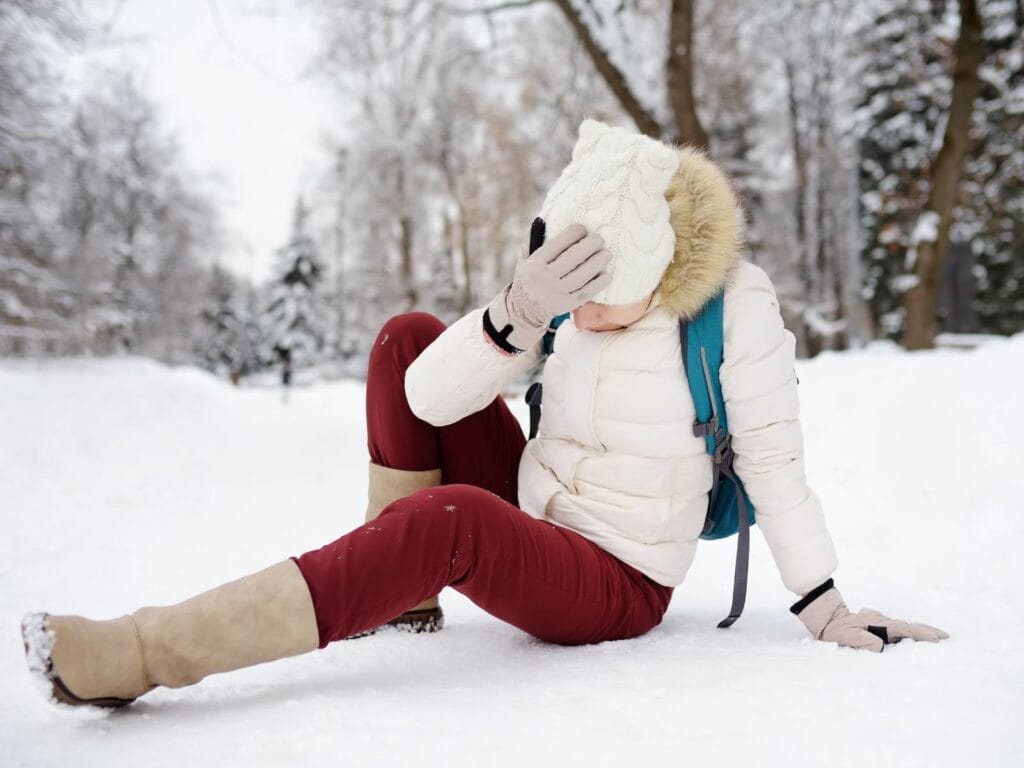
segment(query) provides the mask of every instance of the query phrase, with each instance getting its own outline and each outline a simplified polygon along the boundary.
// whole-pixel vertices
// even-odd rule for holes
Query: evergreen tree
[[[917,238],[931,223],[920,215],[926,204],[930,164],[941,136],[951,91],[952,45],[958,30],[948,22],[957,6],[949,2],[906,0],[887,4],[862,34],[865,63],[860,114],[862,133],[860,175],[865,293],[878,334],[899,338],[903,325],[901,294],[915,283],[910,271]],[[953,248],[947,266],[947,280],[969,285],[947,285],[944,294],[973,294],[974,323],[967,327],[948,305],[939,309],[943,328],[1010,334],[1024,329],[1024,125],[1024,9],[1019,1],[992,0],[980,4],[988,53],[981,67],[982,87],[973,112],[972,145],[962,174],[952,233]]]
[[[262,318],[262,332],[261,357],[266,364],[289,360],[297,367],[309,366],[320,362],[328,341],[329,330],[333,325],[326,296],[323,267],[313,240],[307,230],[308,210],[300,196],[296,203],[290,240],[276,254],[275,278],[269,287],[265,311]]]
[[[862,124],[860,178],[865,299],[875,325],[875,335],[899,336],[903,322],[902,293],[908,286],[906,254],[911,251],[917,219],[927,197],[927,168],[932,152],[932,144],[949,101],[948,67],[952,40],[936,32],[941,25],[943,4],[926,0],[891,1],[862,32],[865,55],[862,82],[864,88],[859,117]]]
[[[203,314],[208,332],[198,351],[201,365],[212,372],[230,376],[235,379],[248,375],[259,369],[259,331],[252,309],[252,292],[249,286],[218,266],[213,272],[209,289],[209,303]]]
[[[972,130],[977,142],[966,164],[958,222],[954,236],[971,244],[974,277],[977,281],[974,296],[974,308],[978,330],[991,333],[1011,334],[1024,330],[1024,3],[1007,0],[996,0],[983,4],[987,56],[981,71],[982,79]]]

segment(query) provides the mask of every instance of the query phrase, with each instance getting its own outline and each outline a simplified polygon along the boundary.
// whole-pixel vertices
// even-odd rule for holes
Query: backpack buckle
[[[717,441],[717,437],[719,430],[718,420],[717,415],[711,418],[708,422],[695,421],[693,425],[693,433],[695,437],[701,438],[705,438],[709,436],[715,436]]]
[[[713,457],[714,464],[721,465],[730,466],[733,459],[733,453],[730,440],[727,435],[716,435],[715,451]]]

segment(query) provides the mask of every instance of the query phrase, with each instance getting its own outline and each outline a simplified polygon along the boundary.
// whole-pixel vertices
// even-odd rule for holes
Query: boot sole
[[[73,706],[94,706],[104,708],[123,708],[136,700],[113,697],[82,698],[73,693],[54,671],[52,658],[48,652],[53,646],[41,647],[30,637],[30,622],[35,622],[35,629],[41,629],[45,632],[52,633],[46,626],[47,613],[26,617],[21,626],[23,645],[31,674],[41,674],[50,685],[50,692],[53,699],[61,703]]]
[[[407,611],[394,619],[382,625],[346,638],[347,639],[356,639],[371,636],[384,629],[392,628],[397,630],[416,634],[423,633],[432,633],[440,631],[444,626],[444,617],[443,610],[439,607]]]

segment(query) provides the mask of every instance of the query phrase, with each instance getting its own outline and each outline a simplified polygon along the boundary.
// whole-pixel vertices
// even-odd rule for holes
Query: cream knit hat
[[[679,165],[679,154],[673,149],[653,139],[622,128],[612,127],[592,119],[581,122],[571,161],[548,192],[540,212],[550,236],[575,222],[602,237],[612,257],[609,267],[612,283],[590,300],[604,304],[626,304],[638,301],[654,291],[674,254],[675,233],[671,224],[669,207],[664,194]]]

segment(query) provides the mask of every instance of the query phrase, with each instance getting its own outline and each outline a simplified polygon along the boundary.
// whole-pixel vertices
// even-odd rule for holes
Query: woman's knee
[[[392,317],[384,323],[379,332],[374,348],[381,348],[400,340],[410,340],[414,343],[424,348],[441,334],[446,328],[445,324],[437,317],[427,312],[407,312]]]
[[[397,514],[407,515],[418,524],[438,530],[447,528],[456,531],[472,530],[499,513],[496,508],[507,505],[505,501],[488,490],[468,484],[449,484],[422,489],[392,503],[380,514]]]
[[[437,317],[425,312],[410,312],[394,316],[383,324],[369,353],[367,378],[378,378],[387,372],[403,374],[408,365],[445,330],[445,325]]]

